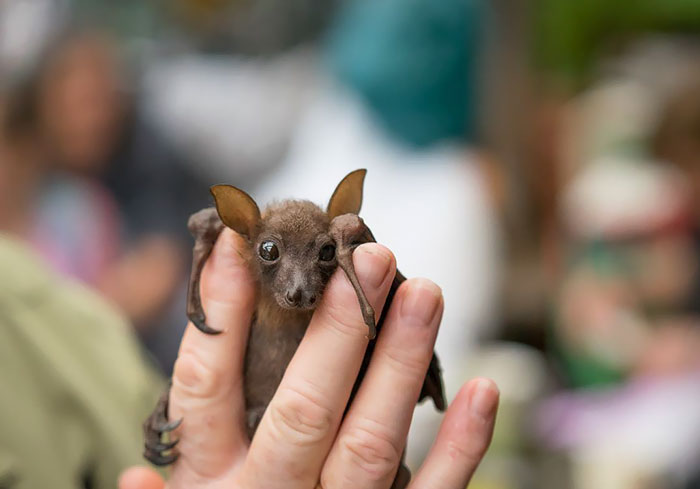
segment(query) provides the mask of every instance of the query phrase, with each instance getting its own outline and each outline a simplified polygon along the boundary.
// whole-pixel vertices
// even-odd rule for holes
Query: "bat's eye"
[[[260,244],[259,250],[259,254],[262,259],[266,261],[275,261],[279,256],[279,251],[277,245],[272,241],[265,241]]]
[[[319,259],[322,261],[331,261],[335,257],[335,253],[336,249],[334,245],[328,244],[323,246],[320,250],[319,255]]]

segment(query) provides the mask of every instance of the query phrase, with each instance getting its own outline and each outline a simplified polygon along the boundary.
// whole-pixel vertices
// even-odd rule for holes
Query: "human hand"
[[[243,239],[227,229],[220,236],[202,274],[201,294],[209,325],[224,332],[216,336],[203,335],[190,323],[184,336],[174,373],[169,405],[171,419],[185,419],[178,430],[180,456],[173,468],[169,488],[336,488],[344,487],[389,488],[399,465],[415,404],[430,360],[443,308],[442,293],[431,281],[411,278],[399,288],[377,341],[375,353],[363,383],[344,419],[343,414],[367,344],[365,328],[354,291],[341,270],[331,279],[306,334],[260,424],[251,444],[245,434],[242,383],[243,358],[256,291],[245,263]],[[464,489],[490,442],[499,394],[493,382],[479,378],[464,385],[449,408],[432,449],[409,487],[455,489]],[[367,243],[356,250],[353,257],[359,280],[376,310],[381,310],[395,272],[394,258],[386,247]],[[165,487],[165,482],[152,469],[132,468],[121,475],[119,489],[153,489]]]

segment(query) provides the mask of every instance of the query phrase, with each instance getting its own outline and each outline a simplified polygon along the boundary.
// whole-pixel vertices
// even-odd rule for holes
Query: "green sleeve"
[[[120,470],[134,464],[143,464],[140,425],[153,407],[162,386],[161,380],[146,360],[139,344],[125,320],[93,293],[77,284],[65,281],[51,274],[18,243],[0,236],[0,330],[2,334],[0,347],[0,480],[16,481],[8,487],[27,488],[50,487],[54,489],[88,487],[114,489]]]

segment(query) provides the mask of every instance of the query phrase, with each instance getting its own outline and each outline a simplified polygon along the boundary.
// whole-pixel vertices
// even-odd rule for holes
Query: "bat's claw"
[[[175,453],[167,455],[162,455],[157,452],[152,452],[148,450],[144,450],[144,457],[150,462],[155,465],[160,467],[169,465],[175,462],[178,458],[179,454]]]
[[[202,311],[196,313],[188,314],[188,319],[201,331],[206,334],[213,335],[220,334],[222,331],[214,329],[210,327],[205,323],[206,319]]]
[[[369,329],[368,333],[365,337],[369,340],[374,340],[376,337],[376,327],[374,326],[370,326]]]
[[[179,427],[183,420],[181,417],[180,419],[168,422],[162,422],[154,426],[156,430],[164,433],[172,431],[178,427]]]
[[[158,453],[170,450],[175,447],[178,443],[180,439],[176,439],[169,442],[158,442],[151,445],[147,445],[147,449]]]
[[[169,422],[167,413],[169,392],[167,390],[161,397],[155,409],[143,425],[143,430],[145,438],[145,444],[144,457],[156,466],[163,466],[171,464],[178,458],[178,454],[174,449],[180,439],[173,439],[166,441],[162,440],[163,435],[171,432],[181,425],[182,419]]]
[[[375,315],[374,310],[371,306],[367,305],[367,307],[362,309],[363,318],[365,323],[368,327],[368,332],[366,337],[370,340],[375,339],[376,335],[376,330]]]

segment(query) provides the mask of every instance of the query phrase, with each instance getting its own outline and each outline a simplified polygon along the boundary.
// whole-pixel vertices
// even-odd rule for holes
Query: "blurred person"
[[[114,488],[120,470],[141,461],[142,439],[140,424],[152,407],[163,384],[152,365],[146,361],[141,348],[124,318],[93,293],[78,283],[58,276],[50,270],[21,242],[0,233],[0,329],[2,336],[0,343],[0,441],[0,487],[15,489],[49,487],[58,489],[97,488]]]
[[[176,0],[160,11],[161,16],[169,25],[169,36],[157,40],[155,52],[146,50],[142,91],[146,116],[168,137],[195,157],[198,172],[217,181],[230,181],[243,188],[252,188],[274,171],[287,151],[300,114],[316,90],[319,43],[334,13],[345,0],[258,0],[254,2],[229,1],[203,2],[199,0]],[[85,3],[100,4],[100,0],[80,0]]]
[[[0,132],[0,183],[3,187],[1,208],[0,228],[29,240],[58,271],[93,285],[115,257],[117,243],[115,225],[117,219],[114,204],[108,193],[96,183],[86,179],[70,178],[53,171],[39,142],[39,132],[28,113],[21,107],[23,101],[10,92]]]
[[[183,292],[185,274],[184,265],[190,244],[186,228],[187,215],[207,204],[207,188],[159,136],[140,119],[136,98],[126,91],[126,72],[119,61],[115,45],[109,37],[99,31],[81,30],[72,32],[68,30],[48,50],[9,117],[30,127],[45,170],[41,189],[35,193],[37,203],[33,221],[33,240],[56,267],[93,285],[125,311],[144,335],[179,336],[178,331],[170,331],[171,318],[162,319],[169,309],[174,311],[173,298]],[[174,359],[175,344],[153,340],[154,348],[164,369],[169,370]]]

